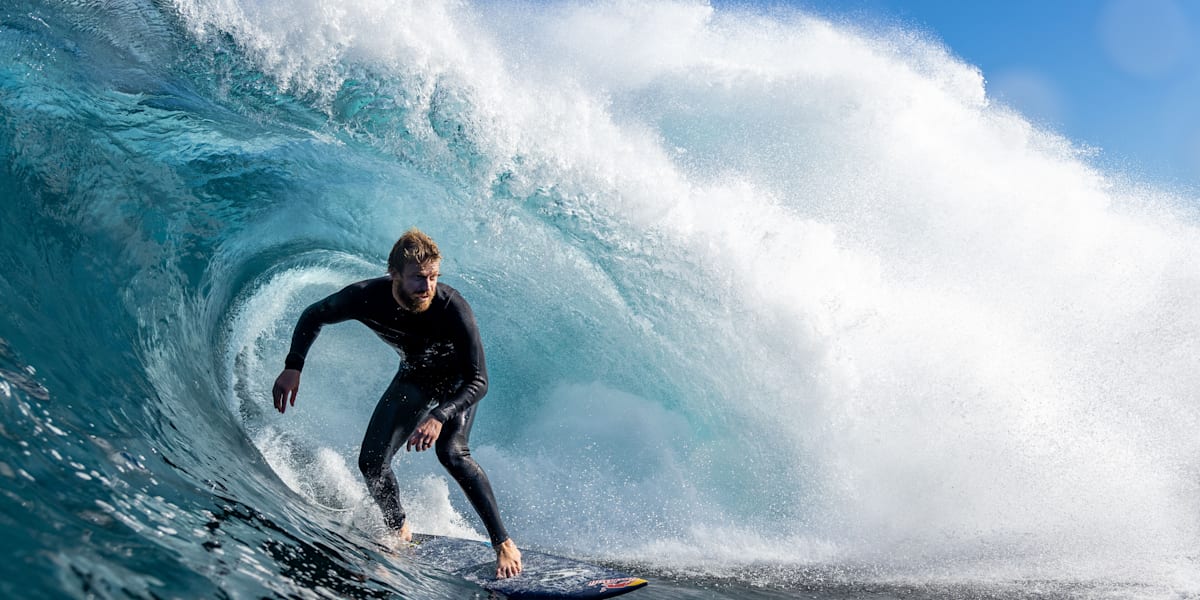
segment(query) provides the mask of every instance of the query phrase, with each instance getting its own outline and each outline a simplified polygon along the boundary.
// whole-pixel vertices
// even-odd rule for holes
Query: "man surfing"
[[[362,323],[403,356],[400,367],[373,412],[360,448],[359,467],[392,535],[401,542],[411,542],[412,532],[401,504],[391,461],[403,443],[407,451],[424,451],[434,446],[438,459],[460,486],[486,527],[497,556],[496,578],[513,577],[522,571],[521,554],[505,530],[488,478],[469,453],[468,440],[478,401],[486,394],[488,383],[484,354],[473,312],[461,295],[448,285],[439,285],[441,254],[433,240],[415,228],[405,233],[394,245],[389,256],[387,276],[357,282],[313,304],[302,313],[294,331],[284,370],[275,381],[273,392],[275,408],[282,413],[295,402],[306,355],[323,326],[352,319]]]

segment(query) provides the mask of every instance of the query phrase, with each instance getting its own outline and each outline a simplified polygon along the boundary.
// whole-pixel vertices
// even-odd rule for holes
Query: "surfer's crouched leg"
[[[397,481],[391,467],[392,458],[415,428],[417,420],[423,413],[426,398],[418,387],[407,381],[398,372],[374,410],[363,439],[359,455],[359,468],[366,481],[368,489],[381,510],[385,522],[390,529],[402,536],[406,516],[400,501]]]
[[[436,446],[439,461],[458,482],[471,503],[485,524],[497,555],[496,577],[501,579],[515,576],[522,571],[521,554],[514,542],[508,535],[500,518],[493,492],[486,474],[470,455],[465,436],[447,436],[444,428]],[[474,412],[473,406],[468,412]]]
[[[359,467],[366,481],[368,489],[381,510],[386,526],[395,532],[400,532],[405,522],[406,516],[399,499],[398,485],[389,463],[385,464],[375,456],[364,453],[359,456]]]
[[[510,538],[503,524],[490,482],[483,470],[471,456],[468,446],[468,439],[476,407],[472,406],[444,423],[442,431],[435,445],[436,453],[440,462],[460,485],[468,499],[485,525],[495,548]]]

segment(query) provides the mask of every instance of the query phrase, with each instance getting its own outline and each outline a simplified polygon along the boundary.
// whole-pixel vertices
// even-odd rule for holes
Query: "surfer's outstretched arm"
[[[300,377],[308,351],[324,325],[345,321],[355,317],[351,310],[355,305],[353,299],[362,292],[362,282],[349,286],[307,307],[300,317],[294,330],[288,355],[285,359],[285,368],[276,379],[272,393],[275,407],[279,412],[284,413],[288,405],[294,406],[299,387]]]

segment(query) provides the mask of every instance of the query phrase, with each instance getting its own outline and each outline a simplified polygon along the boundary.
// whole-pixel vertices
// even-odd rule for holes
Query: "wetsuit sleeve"
[[[449,325],[454,331],[452,342],[455,348],[461,382],[457,390],[430,412],[430,416],[443,423],[475,404],[487,393],[488,379],[483,348],[474,314],[465,300],[459,296],[451,303],[455,313],[452,321]]]
[[[301,315],[293,332],[290,349],[285,360],[285,369],[302,370],[309,350],[324,325],[342,322],[355,317],[352,309],[361,304],[359,297],[362,293],[362,285],[354,284],[307,307]]]

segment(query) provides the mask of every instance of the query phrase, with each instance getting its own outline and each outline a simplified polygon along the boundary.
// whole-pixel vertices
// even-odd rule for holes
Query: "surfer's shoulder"
[[[340,292],[348,295],[373,294],[381,291],[386,292],[390,297],[391,289],[391,279],[387,276],[382,276],[352,283],[348,285]]]
[[[445,301],[452,301],[456,299],[461,300],[462,298],[460,294],[456,289],[449,285],[444,283],[438,282],[437,287],[436,296]]]
[[[460,293],[454,288],[448,285],[439,282],[436,294],[437,301],[444,309],[452,311],[459,312],[465,307],[469,308],[466,301]]]
[[[359,314],[363,310],[369,310],[369,307],[391,300],[391,282],[389,277],[385,276],[355,282],[347,285],[326,299],[326,303],[331,310],[351,316]]]
[[[442,314],[449,320],[469,328],[475,327],[475,316],[469,303],[457,290],[452,287],[439,283],[437,295]]]

